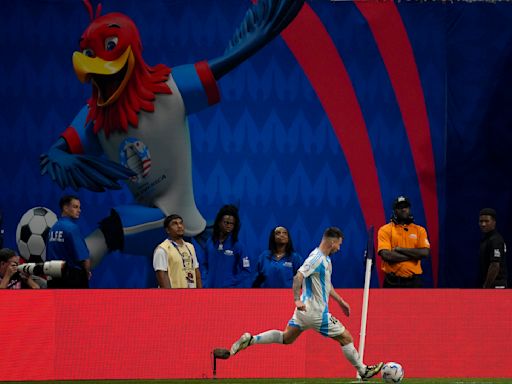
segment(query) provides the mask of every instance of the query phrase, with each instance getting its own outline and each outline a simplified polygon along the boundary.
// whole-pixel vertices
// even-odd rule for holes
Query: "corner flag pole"
[[[372,264],[375,257],[374,246],[374,227],[370,226],[368,233],[367,246],[365,252],[365,262],[366,266],[365,275],[365,280],[363,294],[363,299],[361,321],[360,335],[359,350],[359,354],[362,362],[364,358],[364,353],[366,333],[367,316],[368,310],[369,294]],[[359,378],[359,374],[357,374],[356,378]]]

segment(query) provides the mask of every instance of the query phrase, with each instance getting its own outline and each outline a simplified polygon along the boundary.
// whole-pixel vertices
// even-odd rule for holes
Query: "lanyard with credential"
[[[180,250],[178,245],[175,241],[171,240],[171,243],[175,248],[179,254],[182,260],[184,270],[185,269],[188,268],[187,267],[185,263],[185,256]],[[190,256],[191,263],[192,265],[192,253],[184,241],[184,245],[188,252]]]

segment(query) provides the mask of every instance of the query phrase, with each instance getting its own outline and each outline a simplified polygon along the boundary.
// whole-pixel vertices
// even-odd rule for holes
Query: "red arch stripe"
[[[316,93],[329,119],[346,158],[365,221],[367,226],[379,226],[385,223],[385,216],[375,162],[363,115],[350,79],[343,62],[332,40],[321,21],[309,5],[305,4],[298,16],[290,26],[282,32],[282,37],[298,61]],[[380,281],[382,281],[380,268],[378,268]],[[376,263],[380,264],[379,257]]]
[[[435,164],[429,125],[423,91],[415,59],[409,39],[398,10],[393,2],[354,2],[367,21],[382,57],[395,93],[409,141],[420,188],[429,236],[431,243],[431,251],[434,286],[437,286],[438,274],[439,226],[437,188]]]

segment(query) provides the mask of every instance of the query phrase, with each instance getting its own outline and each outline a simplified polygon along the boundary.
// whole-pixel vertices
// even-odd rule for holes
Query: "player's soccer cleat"
[[[249,346],[252,339],[252,335],[249,333],[244,333],[240,338],[240,339],[233,344],[230,350],[230,354],[233,356],[234,355],[240,351],[248,347]]]
[[[367,380],[374,376],[375,375],[380,372],[383,366],[383,362],[379,362],[379,363],[375,365],[367,366],[364,373],[362,374],[360,374],[362,380]]]

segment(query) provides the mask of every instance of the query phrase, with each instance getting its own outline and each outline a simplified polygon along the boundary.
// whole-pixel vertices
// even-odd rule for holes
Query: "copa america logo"
[[[131,181],[140,183],[149,173],[151,168],[151,158],[149,150],[143,142],[135,138],[126,138],[120,145],[120,161],[122,165],[133,171],[136,175],[131,178]]]

